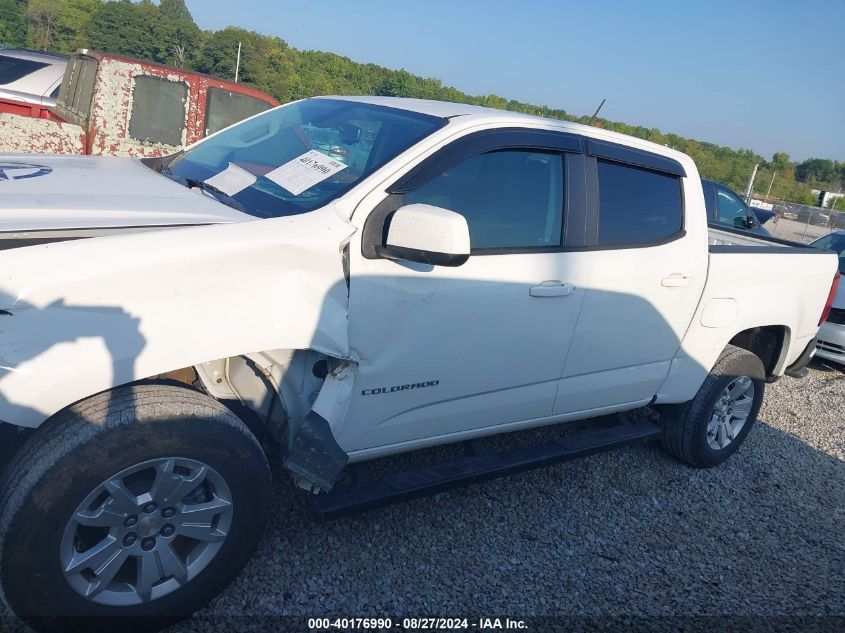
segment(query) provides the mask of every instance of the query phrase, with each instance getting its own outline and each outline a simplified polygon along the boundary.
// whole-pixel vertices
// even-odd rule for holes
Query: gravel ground
[[[810,376],[802,381],[787,379],[769,387],[759,421],[740,452],[718,469],[695,470],[678,463],[653,444],[624,449],[326,523],[318,523],[309,512],[306,495],[293,494],[285,476],[277,484],[271,525],[256,555],[243,572],[207,610],[169,630],[173,633],[215,630],[283,630],[297,621],[264,616],[447,616],[623,616],[627,617],[718,616],[840,616],[839,620],[816,620],[818,631],[845,626],[845,371],[815,360]],[[410,467],[448,455],[450,448],[383,460],[380,466]],[[565,432],[559,427],[507,436],[506,442],[527,442]]]
[[[815,360],[809,377],[801,381],[786,378],[769,387],[759,421],[740,452],[718,469],[696,470],[677,463],[654,444],[625,449],[461,489],[323,524],[310,517],[302,495],[291,495],[287,482],[279,483],[270,527],[258,553],[238,579],[199,617],[243,628],[247,622],[258,627],[263,615],[324,616],[481,616],[492,615],[681,616],[685,615],[780,616],[845,615],[845,371]],[[508,441],[525,441],[562,432],[560,427],[509,436]],[[392,457],[394,464],[408,468],[427,456]],[[200,630],[199,621],[188,621],[171,629],[171,633]]]

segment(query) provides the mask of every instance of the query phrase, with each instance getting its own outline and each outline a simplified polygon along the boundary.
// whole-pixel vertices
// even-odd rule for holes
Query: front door
[[[337,431],[339,444],[347,451],[397,444],[438,436],[454,440],[485,428],[551,416],[557,387],[583,298],[583,290],[567,285],[567,253],[561,252],[565,238],[564,205],[572,197],[566,173],[567,153],[545,147],[502,147],[453,160],[443,159],[430,178],[384,200],[368,215],[379,227],[363,231],[362,248],[351,262],[349,338],[361,364],[346,423]],[[403,204],[426,203],[461,213],[468,220],[472,249],[470,260],[458,267],[431,266],[367,257],[367,235],[383,235],[383,218]]]

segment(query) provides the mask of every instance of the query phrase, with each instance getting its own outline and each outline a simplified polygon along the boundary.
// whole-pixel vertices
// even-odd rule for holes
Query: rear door
[[[703,218],[706,212],[699,178],[686,178],[683,166],[670,158],[592,139],[587,142],[588,244],[573,262],[566,281],[584,290],[584,299],[559,386],[554,413],[560,414],[647,403],[665,378],[702,294],[707,270],[706,222],[699,221],[691,232],[685,222],[685,200],[689,217]],[[689,196],[684,193],[685,186],[691,189]]]

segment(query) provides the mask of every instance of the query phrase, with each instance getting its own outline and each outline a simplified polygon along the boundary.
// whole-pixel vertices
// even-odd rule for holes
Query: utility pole
[[[770,182],[769,188],[768,188],[765,200],[768,204],[768,200],[772,187],[776,175],[775,171],[772,176],[772,178]]]
[[[753,192],[753,187],[754,181],[756,177],[759,165],[755,163],[755,165],[750,178],[748,184],[747,190],[745,196],[745,200],[746,204],[750,204],[751,197]]]
[[[239,71],[241,56],[241,42],[238,43],[237,59],[236,63],[235,78],[234,80],[237,84],[239,77]]]

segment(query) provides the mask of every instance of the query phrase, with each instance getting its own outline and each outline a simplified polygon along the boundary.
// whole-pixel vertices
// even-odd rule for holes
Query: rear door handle
[[[660,284],[664,287],[680,287],[688,285],[693,278],[680,273],[676,273],[662,279]]]
[[[566,283],[556,280],[543,282],[530,288],[529,293],[531,297],[547,297],[570,296],[574,291],[574,285]]]

